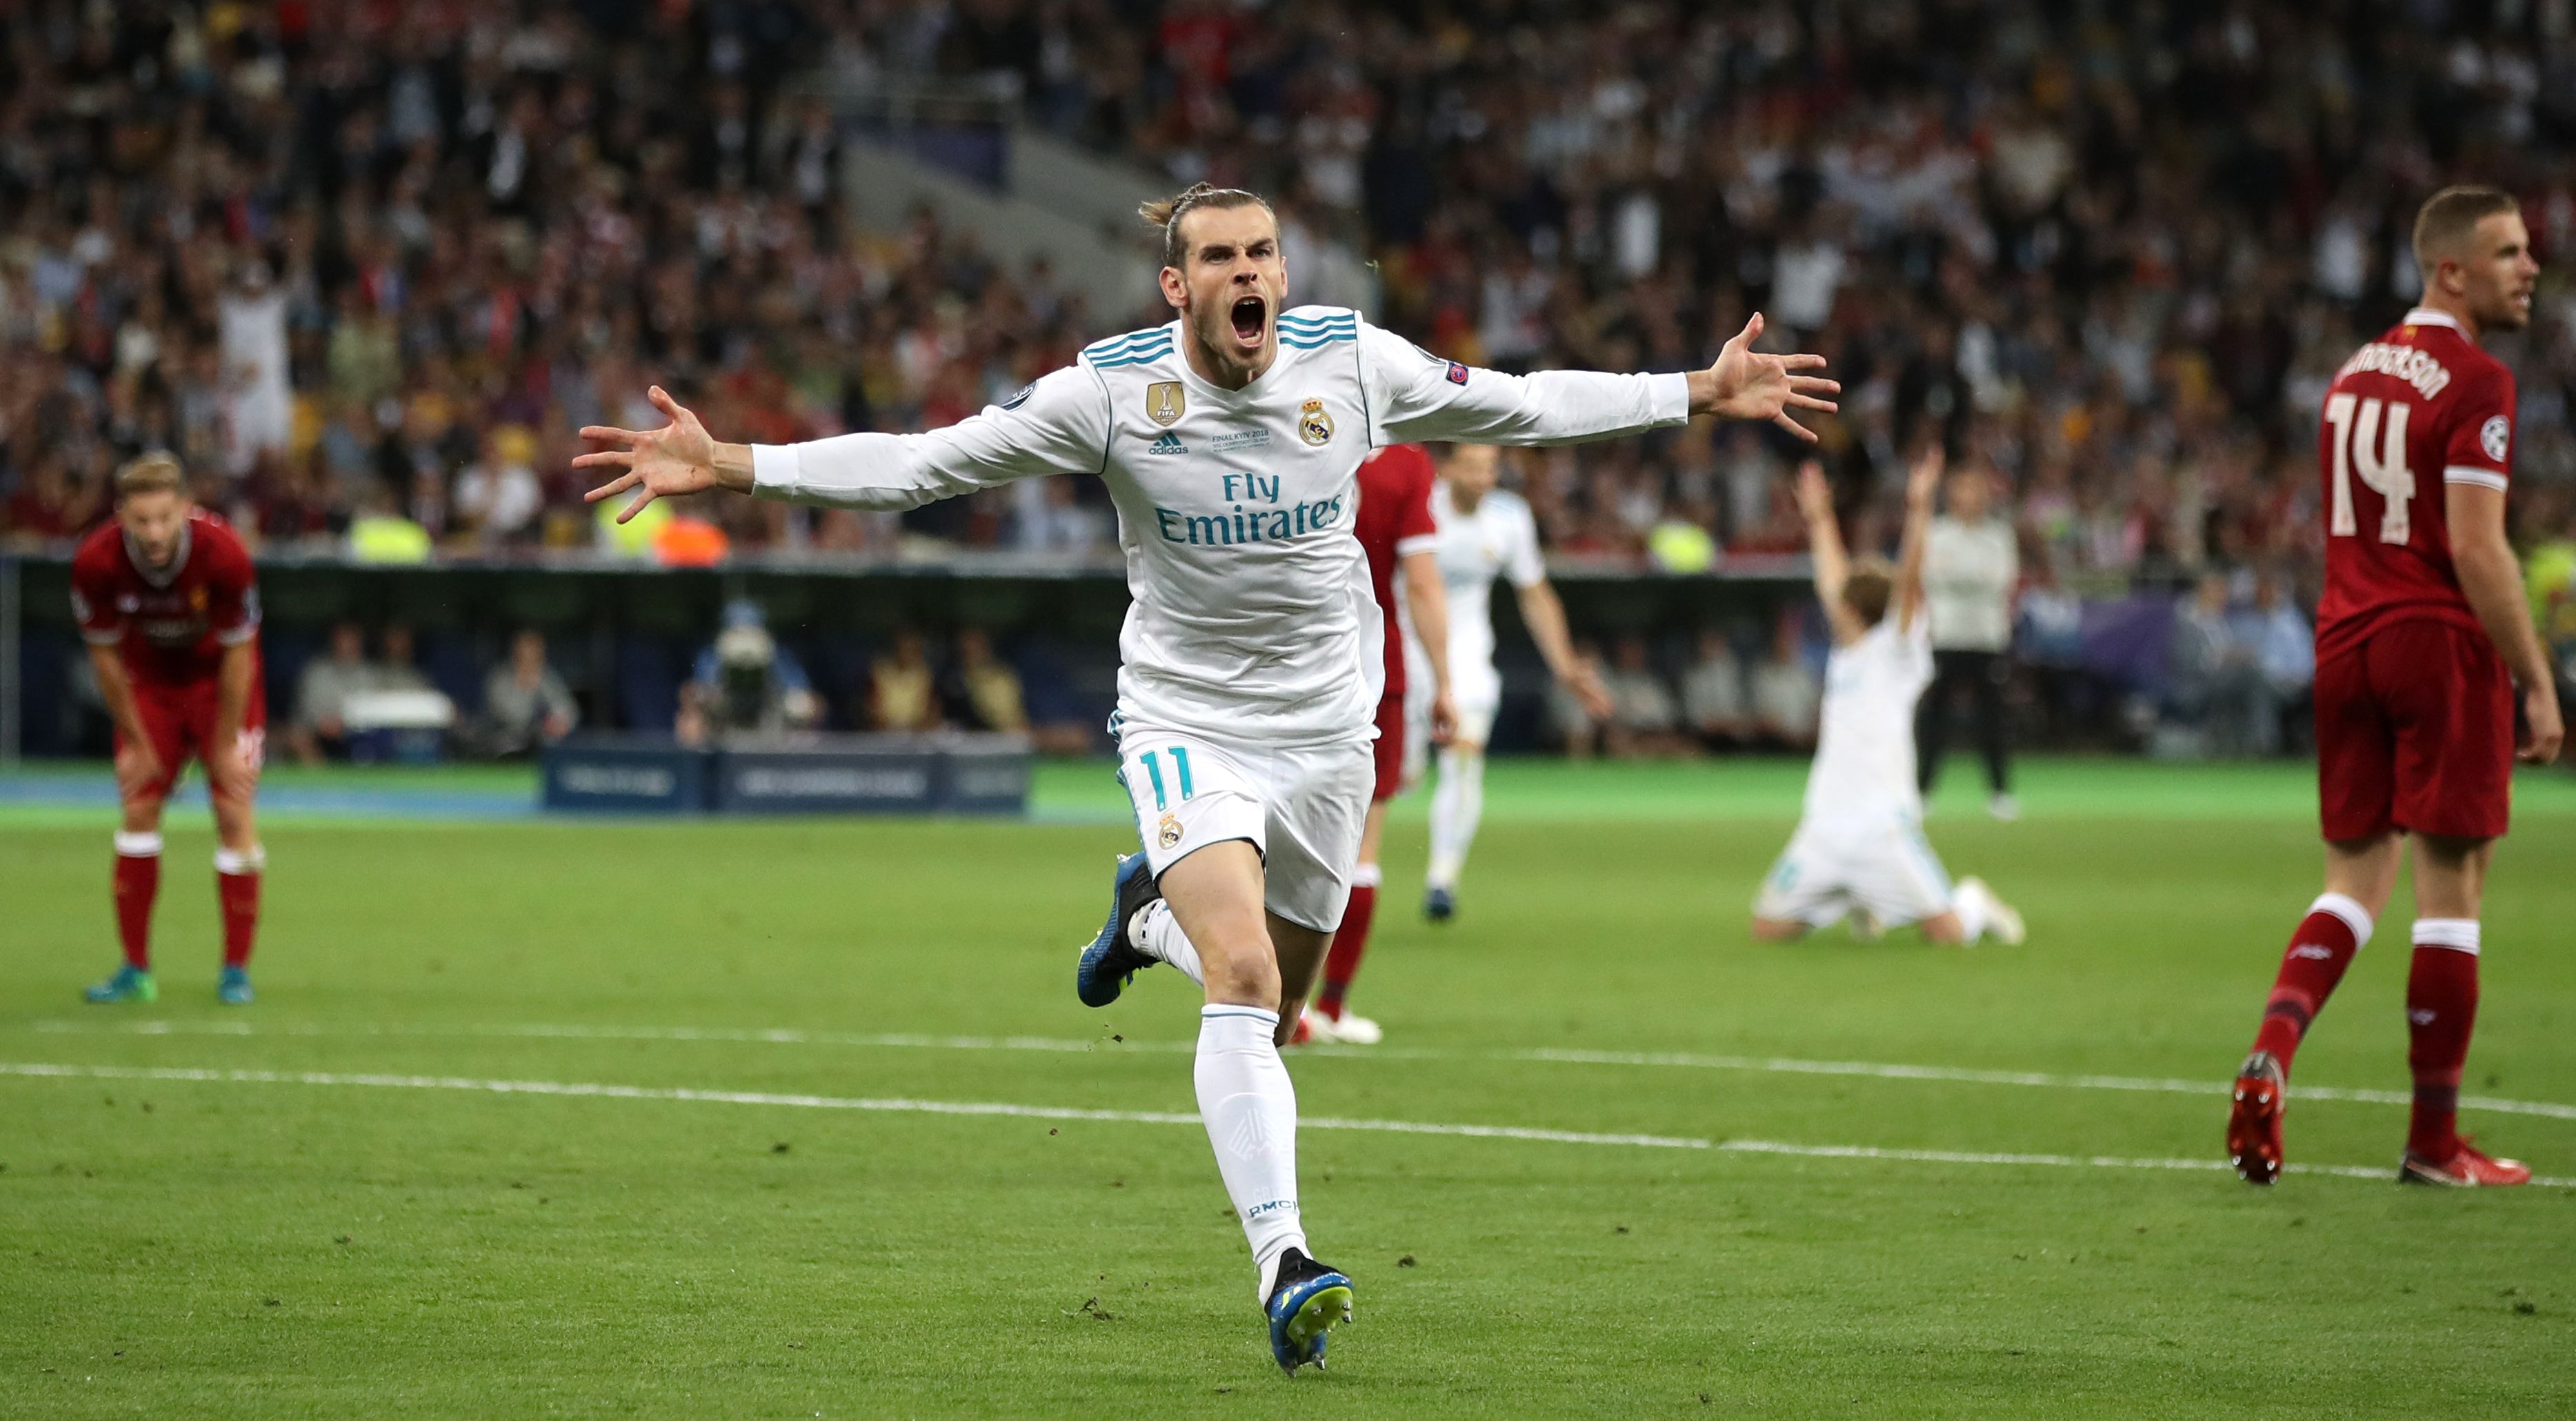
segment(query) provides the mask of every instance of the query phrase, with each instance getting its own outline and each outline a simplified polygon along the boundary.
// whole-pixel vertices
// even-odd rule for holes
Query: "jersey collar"
[[[192,546],[193,520],[184,522],[170,561],[164,568],[157,570],[149,563],[130,535],[120,530],[129,563],[146,583],[156,589],[166,589],[175,581],[187,564]]]
[[[2447,327],[2457,331],[2461,329],[2458,320],[2449,314],[2432,308],[2418,307],[2409,311],[2399,323],[2405,325],[2429,325]]]

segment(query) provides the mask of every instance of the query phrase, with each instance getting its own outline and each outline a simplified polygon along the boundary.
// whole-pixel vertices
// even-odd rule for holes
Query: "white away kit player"
[[[1523,497],[1497,487],[1499,451],[1491,444],[1458,444],[1440,458],[1430,506],[1437,529],[1436,557],[1449,607],[1448,657],[1458,718],[1458,730],[1436,756],[1437,777],[1430,808],[1430,850],[1425,884],[1424,913],[1433,922],[1449,922],[1456,910],[1456,890],[1481,817],[1484,756],[1501,696],[1491,609],[1492,590],[1498,578],[1508,580],[1517,594],[1521,618],[1551,672],[1597,718],[1607,718],[1613,706],[1596,673],[1575,656],[1561,603],[1546,578],[1534,516]],[[1429,700],[1417,697],[1410,743],[1428,745]],[[1416,643],[1411,666],[1428,669]],[[1429,682],[1428,674],[1415,674],[1408,682]]]
[[[583,430],[601,449],[574,462],[616,472],[592,499],[640,488],[624,517],[656,498],[717,488],[838,507],[897,510],[1026,477],[1102,475],[1119,513],[1132,604],[1124,626],[1115,733],[1144,852],[1119,862],[1111,921],[1083,956],[1076,985],[1087,1004],[1105,1005],[1137,967],[1171,961],[1206,989],[1195,1067],[1196,1094],[1221,1176],[1252,1250],[1276,1359],[1286,1371],[1323,1360],[1327,1327],[1348,1317],[1351,1282],[1308,1255],[1295,1170],[1296,1097],[1278,1051],[1281,1022],[1293,1023],[1341,913],[1370,796],[1382,635],[1361,549],[1350,531],[1357,465],[1374,444],[1427,437],[1545,444],[1636,432],[1706,413],[1795,424],[1788,409],[1833,409],[1820,357],[1754,354],[1759,317],[1704,371],[1650,377],[1561,372],[1518,379],[1438,359],[1341,309],[1285,307],[1286,277],[1274,215],[1257,195],[1202,186],[1144,210],[1165,234],[1160,285],[1176,320],[1099,343],[1006,401],[945,429],[910,435],[852,434],[782,447],[721,443],[658,387],[650,397],[672,422],[659,431]]]
[[[1847,559],[1824,473],[1813,461],[1798,470],[1797,496],[1808,525],[1815,586],[1832,628],[1835,646],[1828,661],[1819,739],[1808,782],[1801,821],[1756,898],[1750,930],[1757,939],[1784,941],[1857,912],[1866,932],[1913,923],[1933,942],[1968,944],[1988,934],[2015,945],[2024,939],[2021,917],[1975,877],[1953,885],[1922,834],[1913,716],[1934,671],[1922,581],[1923,544],[1944,459],[1936,446],[1919,458],[1909,476],[1899,564],[1891,570],[1881,558]]]

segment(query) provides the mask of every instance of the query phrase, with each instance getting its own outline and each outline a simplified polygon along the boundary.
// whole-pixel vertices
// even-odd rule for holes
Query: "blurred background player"
[[[2004,693],[2010,676],[2014,594],[2019,575],[2017,537],[2011,519],[1997,514],[1993,473],[1973,464],[1950,473],[1945,486],[1946,510],[1927,531],[1924,564],[1926,607],[1936,675],[1918,714],[1919,788],[1928,796],[1936,786],[1959,701],[1966,698],[1989,784],[1989,813],[1999,821],[2018,818],[2018,806],[2010,792]]]
[[[1495,668],[1491,592],[1498,574],[1508,578],[1518,595],[1522,620],[1553,676],[1596,722],[1608,720],[1615,708],[1595,668],[1574,653],[1561,602],[1546,579],[1535,519],[1523,497],[1497,488],[1499,450],[1490,444],[1457,444],[1440,459],[1430,507],[1437,530],[1436,556],[1446,592],[1449,619],[1448,656],[1458,715],[1457,731],[1437,755],[1437,779],[1430,807],[1430,852],[1423,911],[1435,923],[1448,921],[1456,911],[1456,890],[1481,817],[1484,753],[1500,701],[1501,681]],[[1427,721],[1421,721],[1418,738],[1429,744]]]
[[[1380,884],[1379,849],[1389,801],[1405,787],[1410,750],[1407,739],[1407,656],[1394,588],[1398,568],[1403,573],[1406,623],[1425,630],[1424,652],[1430,677],[1428,739],[1444,745],[1455,730],[1456,713],[1450,685],[1445,594],[1436,555],[1437,531],[1429,504],[1436,473],[1425,449],[1416,443],[1382,447],[1362,462],[1358,473],[1361,495],[1353,530],[1368,558],[1372,587],[1385,624],[1384,687],[1378,711],[1374,786],[1347,906],[1325,960],[1319,993],[1304,1019],[1299,1040],[1366,1045],[1383,1039],[1376,1022],[1348,1011],[1344,1002],[1365,952]]]
[[[256,932],[263,853],[256,834],[252,805],[262,760],[265,719],[258,650],[259,606],[251,558],[227,523],[191,502],[179,463],[167,454],[146,454],[115,473],[116,517],[81,542],[72,566],[72,600],[105,704],[115,725],[114,765],[123,815],[115,841],[114,904],[124,963],[110,978],[86,990],[90,1002],[151,1001],[158,995],[150,968],[149,931],[159,878],[162,806],[191,754],[204,764],[219,844],[214,859],[224,941],[217,996],[229,1005],[253,1000],[247,968]]]
[[[2515,198],[2495,188],[2460,187],[2439,191],[2419,210],[2413,244],[2424,287],[2420,306],[2346,362],[2328,389],[2319,438],[2327,524],[2326,584],[2317,619],[2314,694],[2326,887],[2292,935],[2253,1045],[2236,1079],[2226,1145],[2237,1170],[2249,1183],[2272,1184],[2281,1170],[2286,1081],[2297,1046],[2386,906],[2411,832],[2416,913],[2406,1003],[2415,1098],[2398,1179],[2438,1185],[2520,1185],[2531,1175],[2518,1161],[2490,1159],[2456,1134],[2455,1104],[2477,1006],[2482,887],[2494,840],[2506,832],[2513,759],[2550,763],[2560,748],[2563,722],[2550,667],[2534,628],[2505,521],[2517,388],[2510,369],[2478,347],[2482,334],[2526,326],[2538,270]],[[2517,746],[2515,682],[2525,723]]]
[[[1815,585],[1833,631],[1820,733],[1799,825],[1757,897],[1750,931],[1757,940],[1789,940],[1859,910],[1867,931],[1911,923],[1935,943],[1970,944],[1989,933],[2011,945],[2024,940],[2021,917],[1975,877],[1953,886],[1923,835],[1913,736],[1916,704],[1934,674],[1922,583],[1923,542],[1944,460],[1936,445],[1919,457],[1909,476],[1899,563],[1893,570],[1879,558],[1847,559],[1823,469],[1811,461],[1798,471],[1797,498],[1809,530]]]

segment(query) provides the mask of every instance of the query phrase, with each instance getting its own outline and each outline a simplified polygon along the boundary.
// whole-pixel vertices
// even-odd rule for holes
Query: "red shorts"
[[[2364,838],[2395,829],[2440,836],[2485,839],[2506,833],[2515,745],[2514,700],[2508,675],[2483,631],[2432,620],[2410,620],[2382,626],[2316,666],[2314,696],[2323,836],[2330,842]]]
[[[191,756],[202,759],[204,748],[214,731],[219,694],[217,678],[209,676],[183,683],[157,683],[137,679],[132,683],[139,717],[161,764],[161,779],[151,789],[152,797],[165,799]],[[241,749],[254,783],[264,761],[265,706],[263,693],[255,673],[241,729]],[[125,738],[120,730],[117,741],[121,749]]]
[[[1405,710],[1403,693],[1399,692],[1382,698],[1376,717],[1378,735],[1374,749],[1375,780],[1373,802],[1390,801],[1402,790],[1405,754]]]

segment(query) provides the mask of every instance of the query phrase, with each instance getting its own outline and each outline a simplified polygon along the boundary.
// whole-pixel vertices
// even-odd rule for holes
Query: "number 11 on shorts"
[[[1144,770],[1153,789],[1158,810],[1168,808],[1165,782],[1159,761],[1162,752],[1148,751],[1140,757],[1139,763]],[[1187,747],[1175,745],[1167,748],[1175,769],[1179,796],[1184,802],[1192,797],[1193,788]]]

